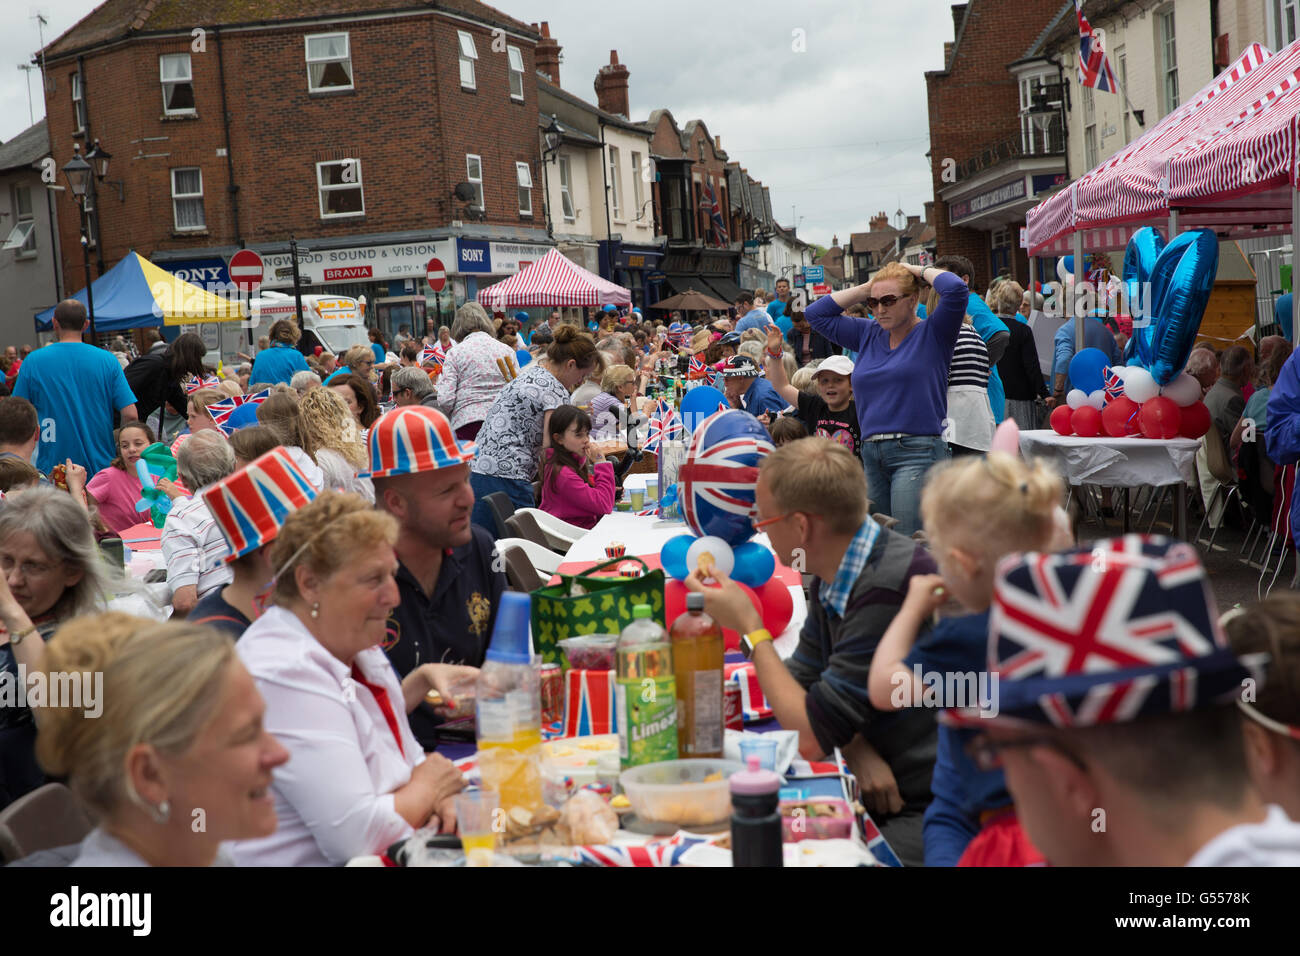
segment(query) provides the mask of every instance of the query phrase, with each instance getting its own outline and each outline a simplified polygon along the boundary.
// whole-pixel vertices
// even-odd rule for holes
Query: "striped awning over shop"
[[[479,293],[478,300],[485,308],[497,310],[516,307],[590,307],[607,305],[631,305],[631,292],[581,267],[556,250],[552,250],[539,260],[527,266],[514,276],[486,288]]]

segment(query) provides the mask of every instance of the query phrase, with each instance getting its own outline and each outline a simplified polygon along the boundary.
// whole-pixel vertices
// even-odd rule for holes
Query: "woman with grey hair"
[[[424,405],[437,408],[436,395],[426,372],[417,366],[408,366],[394,371],[391,380],[391,389],[394,402],[399,407],[410,405]]]
[[[234,452],[220,432],[202,431],[195,434],[177,450],[178,475],[191,497],[176,499],[162,529],[161,542],[175,617],[184,617],[204,595],[232,581],[232,572],[223,560],[229,552],[224,537],[199,493],[202,489],[231,474],[235,468]]]
[[[61,624],[77,616],[101,609],[123,582],[121,573],[112,570],[95,544],[92,527],[85,511],[66,493],[51,487],[36,487],[9,497],[0,513],[0,669],[0,681],[15,687],[21,682],[19,664],[29,673],[41,668],[44,657],[44,643]],[[34,757],[36,728],[31,709],[8,702],[0,708],[0,809],[46,781]]]
[[[439,406],[448,417],[458,439],[465,441],[474,440],[489,410],[507,382],[500,361],[515,375],[519,371],[515,351],[495,338],[495,326],[484,308],[476,302],[467,302],[457,310],[451,330],[451,337],[457,345],[446,354],[437,386]]]
[[[296,372],[292,377],[289,384],[300,396],[304,395],[308,390],[316,386],[321,385],[322,381],[319,375],[310,370]]]

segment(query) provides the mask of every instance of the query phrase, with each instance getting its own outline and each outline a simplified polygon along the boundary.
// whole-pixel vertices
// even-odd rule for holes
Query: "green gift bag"
[[[559,663],[561,655],[558,642],[568,637],[589,634],[617,634],[632,621],[632,609],[636,604],[650,605],[652,618],[664,627],[665,619],[665,575],[662,569],[650,570],[642,559],[630,557],[612,559],[595,565],[582,575],[562,575],[560,583],[532,591],[531,623],[534,648],[544,662]],[[643,568],[642,576],[635,578],[614,578],[594,577],[592,573],[625,561],[637,561]],[[579,584],[588,593],[570,597],[573,583]]]

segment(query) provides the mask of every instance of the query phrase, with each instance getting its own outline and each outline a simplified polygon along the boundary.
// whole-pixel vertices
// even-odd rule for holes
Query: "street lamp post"
[[[558,161],[558,150],[562,140],[564,129],[554,114],[552,114],[550,123],[543,133],[543,137],[546,145],[543,153],[542,164],[544,179],[545,203],[547,223],[547,234],[549,239],[554,239],[553,222],[550,203],[548,166],[552,162]]]
[[[89,224],[85,210],[85,203],[88,189],[93,189],[93,167],[80,156],[80,144],[74,144],[74,157],[62,167],[62,171],[79,209],[81,217],[81,242],[86,283],[88,313],[91,342],[95,342],[95,323],[91,274],[89,256]]]

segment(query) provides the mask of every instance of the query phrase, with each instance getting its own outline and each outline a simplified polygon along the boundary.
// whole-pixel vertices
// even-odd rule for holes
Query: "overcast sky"
[[[561,86],[594,103],[593,77],[614,48],[629,71],[632,119],[645,119],[651,109],[667,107],[682,126],[690,119],[702,119],[730,156],[771,189],[774,214],[787,227],[797,215],[799,236],[826,245],[835,233],[843,242],[851,231],[864,231],[875,212],[921,214],[932,192],[926,157],[929,136],[923,71],[941,68],[943,43],[954,39],[948,0],[741,0],[496,0],[495,6],[525,23],[546,20],[562,49]],[[97,6],[94,0],[0,0],[0,140],[7,140],[30,125],[26,75],[19,68],[40,47],[36,11],[45,15],[47,43]],[[44,114],[38,74],[31,74],[31,102],[36,120]]]

